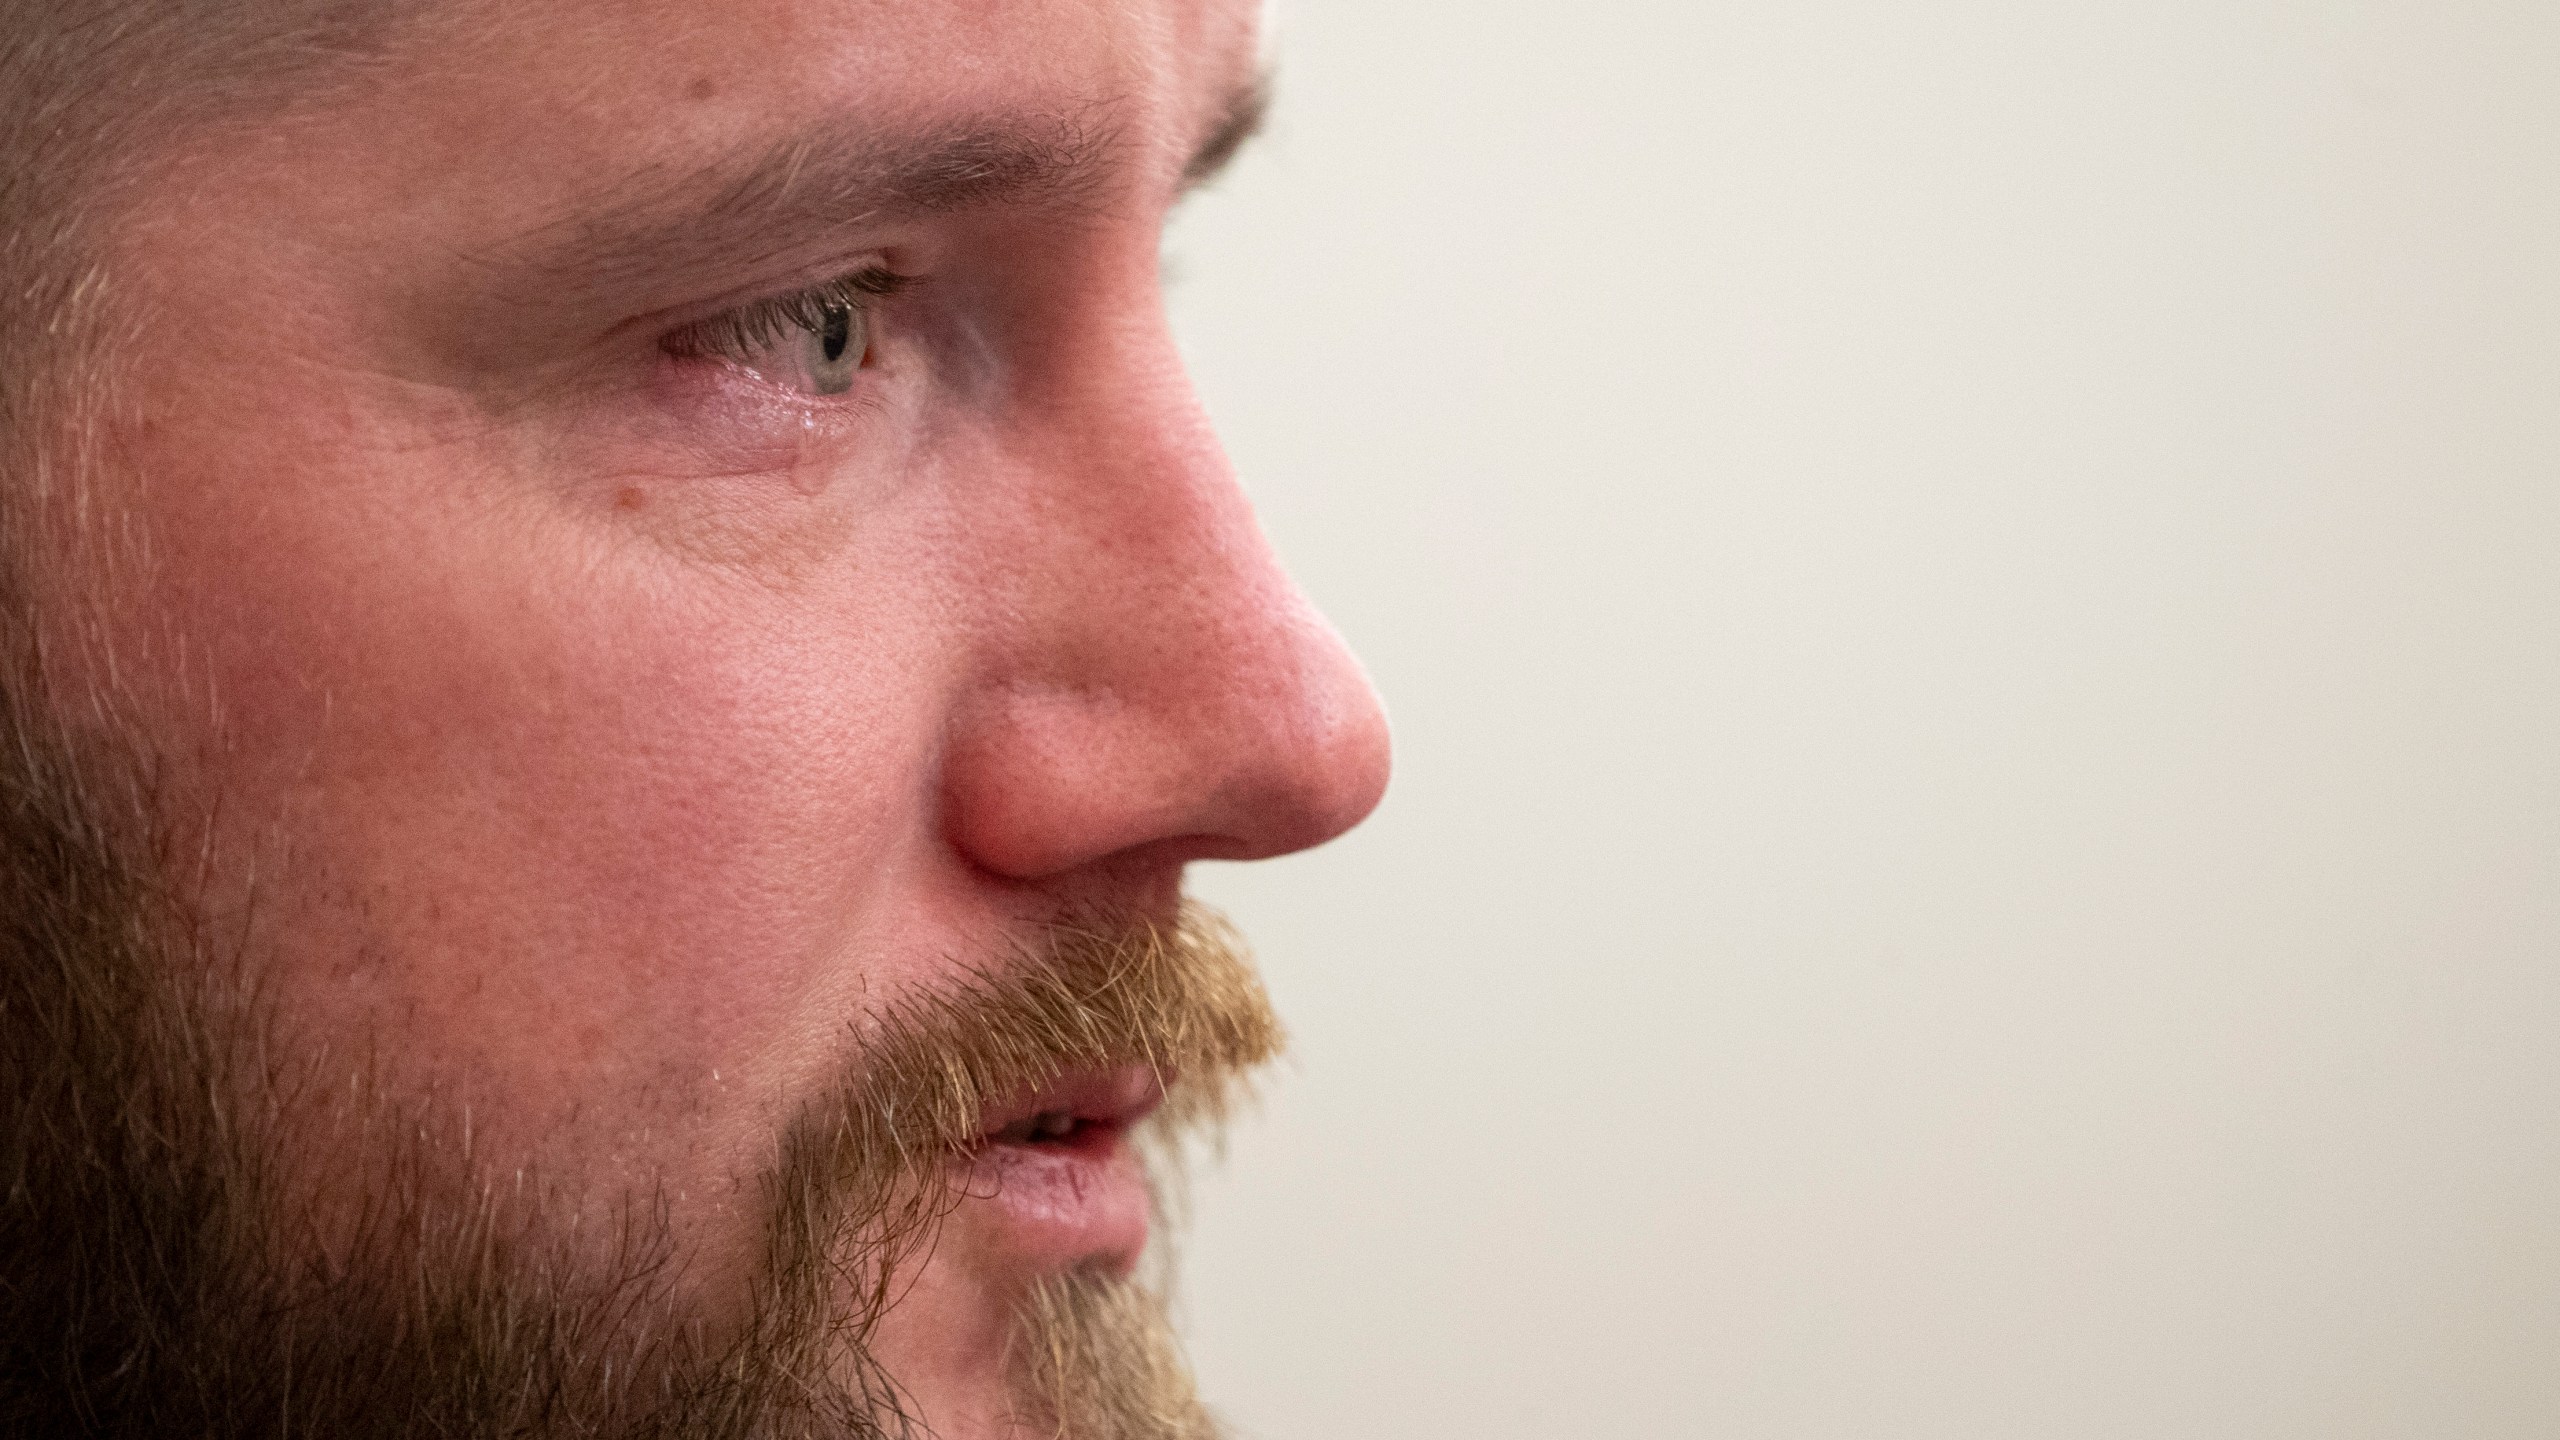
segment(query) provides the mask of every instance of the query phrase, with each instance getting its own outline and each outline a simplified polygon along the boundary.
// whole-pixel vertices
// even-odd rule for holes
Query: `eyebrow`
[[[520,271],[542,283],[602,287],[715,265],[749,265],[797,249],[814,232],[878,219],[911,217],[1002,203],[1072,212],[1091,208],[1109,185],[1109,161],[1122,136],[1096,109],[958,123],[904,133],[844,122],[782,143],[682,170],[646,169],[620,182],[604,201],[577,215],[517,236],[498,253],[477,257],[497,268]],[[1268,79],[1258,77],[1229,96],[1180,172],[1185,194],[1221,174],[1261,126],[1270,104]]]
[[[1270,109],[1272,90],[1268,73],[1260,75],[1230,96],[1217,121],[1186,162],[1181,179],[1184,193],[1212,183],[1230,167],[1238,154],[1263,129]]]

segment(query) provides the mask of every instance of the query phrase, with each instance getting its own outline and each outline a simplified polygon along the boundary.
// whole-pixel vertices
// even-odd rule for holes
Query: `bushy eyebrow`
[[[474,257],[494,267],[557,283],[607,287],[656,274],[745,265],[790,252],[815,231],[1001,203],[1073,211],[1091,205],[1107,184],[1118,133],[1099,111],[1006,117],[902,131],[876,123],[840,122],[778,144],[679,170],[644,170],[619,182],[601,204],[514,238],[500,252]],[[1268,86],[1258,79],[1229,97],[1181,172],[1184,190],[1205,183],[1225,167],[1260,125],[1268,106]]]

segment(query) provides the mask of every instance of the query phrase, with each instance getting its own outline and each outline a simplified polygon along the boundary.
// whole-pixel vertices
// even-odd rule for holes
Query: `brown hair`
[[[110,258],[110,240],[119,223],[149,201],[158,165],[181,137],[284,102],[327,77],[350,77],[383,52],[402,10],[388,0],[10,0],[0,7],[0,546],[0,560],[23,559],[31,525],[69,492],[116,397],[114,356],[143,318],[125,309]]]

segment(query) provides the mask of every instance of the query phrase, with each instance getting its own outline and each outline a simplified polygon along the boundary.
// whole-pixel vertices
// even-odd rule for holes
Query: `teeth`
[[[995,1133],[991,1138],[995,1143],[1016,1145],[1058,1140],[1073,1135],[1081,1123],[1076,1115],[1067,1111],[1047,1111],[1016,1122]]]

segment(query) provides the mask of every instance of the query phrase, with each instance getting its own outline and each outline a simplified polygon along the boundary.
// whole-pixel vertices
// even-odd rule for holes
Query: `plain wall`
[[[1735,1437],[2535,1437],[2560,1436],[2560,8],[2543,0],[2056,0],[1895,5],[1863,0],[1295,0],[1279,18],[1280,105],[1271,134],[1175,231],[1175,311],[1205,393],[1280,551],[1368,661],[1398,727],[1397,782],[1367,827],[1315,855],[1199,877],[1256,937],[1298,1040],[1296,1065],[1201,1194],[1187,1292],[1198,1361],[1223,1408],[1263,1440]]]

